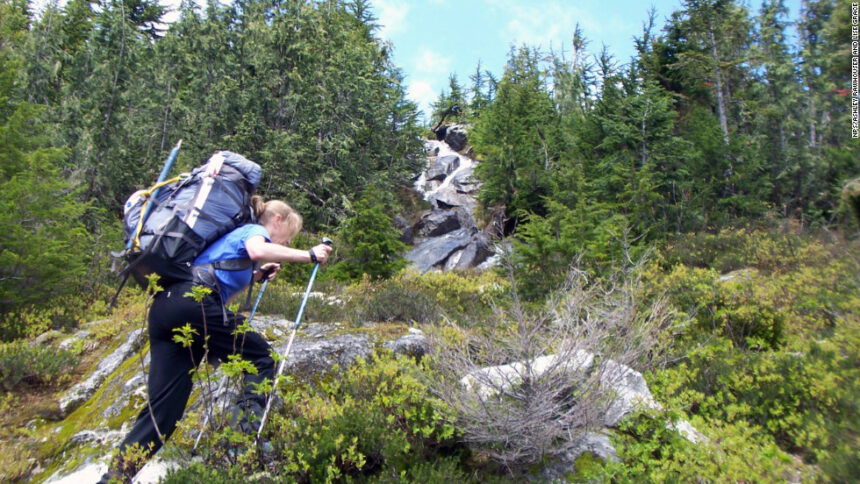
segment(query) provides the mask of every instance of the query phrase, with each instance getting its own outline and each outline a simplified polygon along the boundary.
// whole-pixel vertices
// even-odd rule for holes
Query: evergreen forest
[[[642,21],[633,59],[618,59],[607,49],[594,50],[578,26],[571,26],[569,45],[555,52],[528,45],[511,46],[502,73],[477,67],[468,80],[452,76],[429,117],[465,126],[480,188],[475,218],[505,252],[493,269],[419,273],[409,270],[397,219],[411,219],[427,205],[412,190],[414,178],[428,163],[423,141],[435,137],[411,99],[391,45],[379,39],[376,13],[368,0],[237,0],[200,4],[183,0],[174,23],[163,23],[166,8],[154,0],[70,0],[37,8],[26,0],[0,0],[0,424],[0,481],[41,482],[70,461],[71,428],[96,414],[99,394],[70,416],[57,414],[57,399],[143,323],[151,295],[139,288],[125,288],[115,308],[108,305],[119,283],[109,252],[123,247],[122,208],[129,195],[155,181],[171,147],[183,140],[175,171],[189,171],[220,149],[237,152],[262,165],[261,196],[289,201],[304,217],[304,232],[292,243],[305,249],[325,235],[334,238],[336,250],[314,289],[339,298],[341,306],[310,303],[306,317],[310,322],[369,332],[416,326],[431,340],[429,352],[417,360],[381,350],[355,364],[312,379],[287,378],[278,390],[284,398],[268,432],[277,454],[263,459],[253,451],[237,458],[221,450],[221,441],[254,442],[225,428],[204,440],[200,460],[187,460],[201,416],[191,412],[164,452],[187,463],[168,473],[163,482],[476,482],[846,482],[860,481],[860,141],[851,137],[851,3],[847,0],[804,0],[798,18],[789,18],[784,0],[684,0],[662,25],[653,13]],[[617,452],[613,459],[586,451],[564,460],[595,428],[584,416],[604,411],[612,396],[593,391],[594,375],[525,379],[516,391],[477,400],[460,386],[462,376],[479,368],[574,354],[582,350],[641,372],[660,407],[633,412],[604,436]],[[292,315],[307,279],[307,267],[286,267],[265,296],[260,312]],[[689,422],[700,437],[690,441],[673,429],[678,421]],[[132,414],[107,417],[106,427],[117,431]],[[70,346],[59,343],[85,328],[88,337]],[[107,446],[76,457],[77,463],[112,450]]]

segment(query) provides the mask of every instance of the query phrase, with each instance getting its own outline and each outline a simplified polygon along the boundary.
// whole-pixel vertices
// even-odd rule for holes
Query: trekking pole
[[[263,281],[257,296],[249,314],[247,321],[249,325],[253,319],[255,313],[269,282],[269,277],[274,270],[275,269],[268,269],[262,273],[261,280]],[[196,451],[203,434],[203,430],[208,424],[211,413],[211,411],[206,414],[200,431],[195,441],[192,452]],[[225,375],[220,381],[215,393],[217,395],[221,393],[223,387],[228,383],[228,379]]]
[[[301,323],[301,319],[315,278],[320,265],[318,261],[314,266],[306,289],[301,303],[299,308],[291,335],[275,376],[272,387],[272,391],[267,399],[266,406],[259,425],[257,436],[259,438],[263,430],[273,399],[274,392],[276,388],[281,374],[285,366],[286,359],[289,354],[298,329]],[[322,243],[331,246],[333,241],[327,237],[323,239]]]
[[[176,145],[171,151],[161,171],[157,180],[156,185],[162,183],[167,177],[177,157],[182,143],[181,138]],[[145,211],[141,216],[142,220],[146,220],[152,208],[152,204],[148,204]],[[162,187],[158,187],[152,194],[151,198],[155,200]],[[130,238],[125,249],[130,249],[134,240]]]
[[[156,185],[160,184],[165,181],[177,157],[182,144],[181,138],[170,152],[157,180]],[[111,309],[115,308],[119,295],[126,284],[130,275],[131,266],[128,266],[122,271],[126,274],[119,273],[123,278],[117,290],[110,303],[109,308]],[[141,215],[141,220],[145,222],[152,208],[152,204],[147,204],[144,211]],[[125,249],[126,253],[131,249],[134,244],[134,238],[130,236]],[[151,200],[156,200],[159,193],[163,187],[158,187],[151,195]]]

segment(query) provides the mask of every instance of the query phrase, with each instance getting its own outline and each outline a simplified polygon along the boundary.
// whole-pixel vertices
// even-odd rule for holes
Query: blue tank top
[[[255,224],[247,224],[235,229],[214,242],[208,247],[195,259],[194,264],[199,265],[229,260],[249,258],[244,242],[250,237],[258,235],[263,236],[267,242],[271,241],[268,231],[261,225]],[[251,283],[253,275],[253,266],[243,270],[226,270],[216,269],[215,273],[221,289],[221,296],[223,301],[229,301],[233,296]]]

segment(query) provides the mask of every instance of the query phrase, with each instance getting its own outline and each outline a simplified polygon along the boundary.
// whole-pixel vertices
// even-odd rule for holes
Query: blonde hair
[[[301,231],[303,223],[303,218],[298,212],[285,202],[278,200],[274,200],[264,201],[261,196],[255,195],[251,198],[251,205],[258,222],[263,225],[270,221],[275,215],[280,215],[284,223],[287,223],[293,235],[297,234]]]

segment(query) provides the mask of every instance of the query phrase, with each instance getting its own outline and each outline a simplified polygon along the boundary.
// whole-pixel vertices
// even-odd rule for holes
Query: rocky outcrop
[[[476,223],[474,211],[477,206],[476,196],[480,186],[474,176],[475,159],[457,153],[466,147],[466,132],[464,127],[458,125],[445,127],[444,136],[440,135],[440,140],[427,141],[428,167],[415,181],[415,189],[431,204],[432,209],[420,214],[419,220],[411,225],[404,225],[401,220],[402,240],[415,246],[405,255],[413,268],[422,273],[432,270],[447,270],[473,268],[486,268],[492,265],[486,263],[495,253],[489,234],[479,228]]]
[[[465,127],[461,125],[452,125],[445,131],[444,142],[449,145],[452,150],[457,151],[461,151],[467,147],[467,133]]]
[[[109,375],[140,348],[146,338],[142,328],[131,332],[124,343],[101,362],[93,373],[85,380],[75,385],[61,398],[59,403],[61,414],[65,416],[90,398]]]
[[[627,416],[642,409],[662,410],[662,406],[655,401],[642,374],[626,366],[610,360],[601,362],[595,355],[579,349],[562,362],[557,355],[549,355],[536,358],[527,365],[521,362],[483,368],[472,372],[463,377],[460,382],[467,390],[486,400],[499,394],[508,393],[522,383],[524,373],[535,379],[551,371],[571,376],[571,381],[576,381],[575,375],[587,372],[597,372],[599,386],[611,399],[601,413],[597,423],[604,430],[582,432],[571,454],[563,460],[573,463],[582,452],[591,452],[605,459],[618,459],[607,437],[609,429],[615,428]],[[680,420],[672,424],[671,428],[693,443],[704,442],[708,439],[696,430],[688,421]]]
[[[61,483],[96,482],[107,469],[110,453],[125,435],[145,399],[145,381],[143,373],[136,363],[124,371],[116,371],[122,362],[139,350],[145,339],[143,329],[131,333],[121,345],[99,364],[95,372],[84,382],[73,387],[63,399],[64,412],[71,413],[76,407],[81,407],[74,417],[58,423],[57,431],[68,435],[61,459],[73,461],[78,449],[86,457],[85,461],[73,468],[52,472],[46,482]],[[285,373],[305,379],[330,371],[336,364],[339,368],[347,368],[359,358],[368,358],[377,347],[388,348],[398,354],[421,356],[429,350],[429,342],[421,331],[404,325],[400,335],[391,339],[392,327],[388,324],[379,333],[389,337],[378,337],[373,324],[356,329],[339,324],[310,324],[300,327],[285,366]],[[275,349],[283,354],[289,337],[295,327],[293,322],[283,318],[262,315],[254,318],[250,326],[272,341]],[[208,388],[199,388],[198,396],[187,410],[192,411],[209,402],[217,409],[226,409],[233,395],[224,383],[221,370],[217,369],[213,374],[214,383]],[[163,461],[156,457],[144,467],[134,481],[140,483],[158,482],[176,462]],[[326,304],[340,304],[339,300],[320,293],[313,293],[319,301]],[[108,422],[119,418],[126,418],[120,429],[110,428]],[[97,405],[90,405],[90,400],[100,388],[104,391]],[[92,449],[103,449],[102,453],[93,454]],[[86,416],[78,415],[86,409]]]

